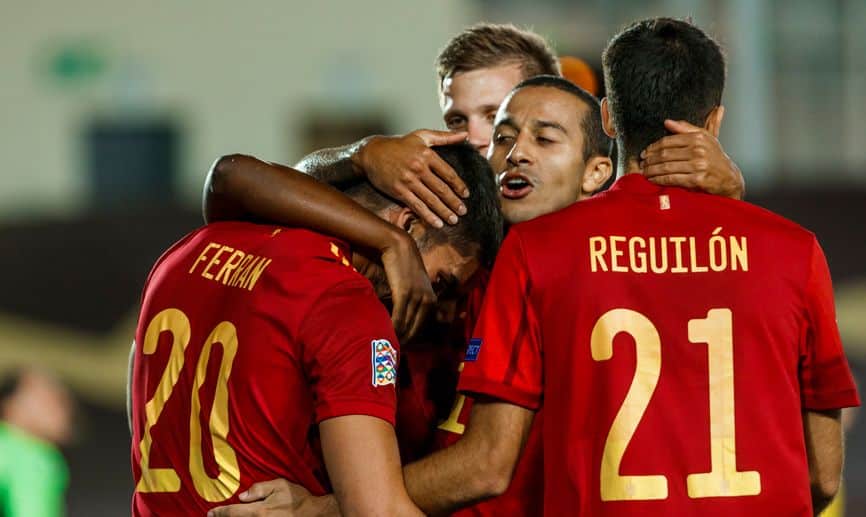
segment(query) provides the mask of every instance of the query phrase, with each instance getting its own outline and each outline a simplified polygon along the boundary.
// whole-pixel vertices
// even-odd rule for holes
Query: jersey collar
[[[650,182],[646,177],[639,173],[630,173],[618,178],[614,184],[610,187],[609,191],[621,191],[646,194],[653,194],[662,192],[663,188]]]

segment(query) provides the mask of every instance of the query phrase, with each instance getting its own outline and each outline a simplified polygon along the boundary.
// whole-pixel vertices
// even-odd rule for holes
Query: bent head
[[[482,154],[486,155],[493,129],[493,122],[498,108],[509,92],[522,80],[541,74],[560,75],[560,69],[556,54],[542,37],[529,31],[522,30],[510,24],[492,24],[482,23],[470,27],[451,39],[436,59],[441,108],[446,126],[451,130],[468,132],[468,142]]]
[[[663,124],[665,119],[685,120],[695,125],[704,127],[717,136],[723,114],[721,100],[725,79],[725,61],[719,45],[702,30],[688,22],[666,18],[653,18],[634,23],[613,38],[603,53],[603,68],[607,98],[603,101],[602,112],[605,129],[608,135],[617,138],[621,166],[630,160],[635,161],[645,147],[668,134]]]
[[[611,141],[602,130],[598,99],[566,80],[552,76],[538,76],[520,83],[505,100],[497,115],[489,160],[498,182],[503,213],[509,224],[519,223],[566,207],[601,188],[612,172],[612,163],[609,157]]]
[[[464,200],[468,213],[460,218],[458,224],[437,228],[430,226],[408,208],[385,196],[365,182],[346,191],[347,195],[382,218],[407,231],[417,244],[432,284],[440,299],[458,295],[459,288],[466,284],[480,266],[490,267],[501,243],[503,235],[503,220],[496,193],[496,189],[489,163],[468,144],[458,144],[431,148],[448,163],[465,183],[474,186],[470,197]],[[387,299],[390,295],[382,267],[358,257],[361,262],[358,268],[370,279],[380,296]]]

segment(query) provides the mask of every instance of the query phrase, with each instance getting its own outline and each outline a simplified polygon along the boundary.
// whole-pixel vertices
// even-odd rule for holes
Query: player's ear
[[[704,125],[705,129],[718,139],[720,130],[725,111],[724,106],[720,105],[709,112]]]
[[[609,110],[609,105],[607,97],[604,97],[601,101],[601,113],[603,129],[609,138],[615,139],[617,135],[612,120]]]
[[[412,227],[417,225],[419,220],[416,214],[408,207],[400,207],[394,210],[393,210],[389,217],[390,221],[395,225],[399,227],[408,233],[412,233]]]
[[[586,163],[581,188],[581,199],[588,197],[600,189],[611,176],[613,169],[612,161],[610,157],[597,155],[591,157]]]

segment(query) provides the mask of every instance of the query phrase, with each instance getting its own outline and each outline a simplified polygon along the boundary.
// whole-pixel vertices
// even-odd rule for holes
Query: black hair
[[[703,126],[709,113],[720,104],[725,80],[725,59],[718,43],[691,22],[667,18],[653,18],[636,22],[628,26],[611,40],[603,54],[602,61],[609,108],[623,160],[635,157],[651,143],[668,134],[663,125],[665,119],[685,120],[698,126]]]
[[[460,217],[456,225],[446,225],[442,228],[427,227],[427,242],[438,244],[446,242],[452,244],[462,253],[466,255],[473,254],[476,246],[480,248],[480,262],[486,267],[491,267],[502,241],[504,225],[493,172],[487,160],[473,147],[466,143],[441,146],[435,146],[431,149],[447,162],[470,190],[470,196],[462,201],[467,206],[467,214]],[[399,203],[386,196],[364,181],[347,189],[345,193],[372,211],[379,211]]]
[[[582,129],[584,137],[583,154],[584,162],[594,156],[610,156],[612,141],[605,133],[602,125],[599,99],[587,91],[562,77],[550,75],[540,75],[525,80],[518,84],[511,92],[515,92],[528,87],[546,87],[555,88],[571,94],[583,102],[588,108],[582,120]]]

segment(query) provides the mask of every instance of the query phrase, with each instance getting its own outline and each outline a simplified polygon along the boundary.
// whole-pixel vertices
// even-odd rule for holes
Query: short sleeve
[[[805,295],[806,317],[806,329],[804,335],[804,342],[801,348],[800,376],[802,403],[804,408],[810,410],[825,410],[856,406],[860,404],[856,388],[842,345],[836,321],[831,278],[824,254],[816,239],[813,244],[812,255]]]
[[[329,418],[348,415],[367,415],[380,418],[394,425],[396,409],[396,382],[399,348],[388,313],[376,297],[369,283],[360,277],[333,286],[320,296],[312,306],[301,326],[300,335],[304,368],[313,391],[315,419],[317,423]]]
[[[530,298],[530,276],[518,232],[513,228],[505,240],[497,258],[476,326],[466,352],[458,389],[469,395],[486,395],[534,410],[539,408],[542,394],[543,370],[542,351],[537,320]]]

